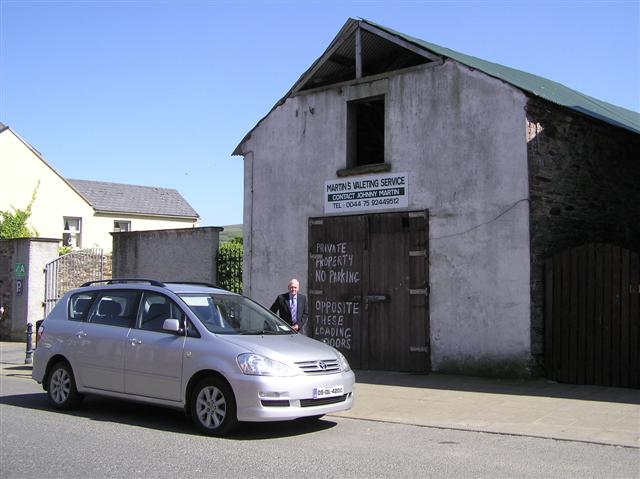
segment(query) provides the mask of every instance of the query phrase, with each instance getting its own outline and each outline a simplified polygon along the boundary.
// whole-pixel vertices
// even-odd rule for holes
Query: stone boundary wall
[[[112,255],[103,253],[100,259],[98,258],[99,254],[94,255],[80,256],[74,259],[73,264],[68,264],[64,267],[59,269],[59,284],[58,289],[60,296],[69,290],[78,287],[85,282],[100,279],[108,279],[112,277]],[[101,270],[103,275],[98,275]]]
[[[544,339],[544,261],[553,254],[588,243],[611,243],[638,252],[640,248],[640,142],[640,135],[559,108],[547,102],[531,98],[527,107],[527,145],[530,195],[531,273],[532,326],[531,332],[532,354],[539,367],[543,367]]]
[[[195,228],[113,233],[113,278],[145,278],[163,281],[184,281],[216,283],[216,255],[218,250],[219,234],[224,229],[220,227],[203,227]]]
[[[44,266],[58,256],[59,239],[35,238],[22,238],[9,240],[0,240],[0,304],[5,309],[0,321],[0,340],[26,341],[26,329],[28,322],[33,324],[44,317]],[[25,265],[24,275],[16,272],[15,268],[18,263]],[[21,280],[22,287],[20,292],[17,291],[17,279]]]
[[[13,311],[14,275],[15,253],[15,242],[8,240],[2,240],[0,243],[0,306],[3,311],[0,317],[0,338],[4,339],[8,339],[11,334],[11,321],[8,319],[12,317]]]
[[[105,255],[102,249],[95,248],[93,249],[80,249],[61,256],[47,264],[47,270],[45,274],[47,283],[45,303],[45,315],[51,311],[57,302],[68,290],[79,287],[86,282],[111,278],[112,265],[111,254]]]

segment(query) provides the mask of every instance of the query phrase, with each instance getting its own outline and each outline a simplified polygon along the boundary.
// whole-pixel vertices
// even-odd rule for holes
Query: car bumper
[[[321,415],[351,409],[354,399],[353,388],[355,377],[352,371],[335,374],[311,376],[303,375],[288,378],[245,375],[232,383],[237,403],[237,417],[239,421],[260,422],[267,421],[288,420],[305,417]],[[342,386],[342,394],[332,395],[328,397],[314,398],[314,389],[332,389]]]
[[[50,356],[47,349],[46,351],[42,346],[35,349],[33,353],[32,379],[41,384],[43,382],[46,370],[46,366]]]

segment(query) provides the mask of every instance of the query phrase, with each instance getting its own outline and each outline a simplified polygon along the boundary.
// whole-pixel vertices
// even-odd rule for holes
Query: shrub
[[[31,208],[36,199],[36,195],[39,185],[39,181],[33,192],[31,201],[23,211],[12,206],[13,212],[7,210],[5,211],[0,211],[0,239],[11,239],[37,236],[37,232],[30,229],[27,224],[28,220],[31,215]]]
[[[216,260],[217,266],[217,280],[218,286],[233,292],[242,293],[242,272],[243,246],[241,242],[235,241],[225,242],[220,244]]]

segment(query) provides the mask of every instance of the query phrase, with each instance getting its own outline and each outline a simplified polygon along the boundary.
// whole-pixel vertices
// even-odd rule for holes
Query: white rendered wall
[[[22,141],[9,128],[0,134],[0,210],[11,210],[12,206],[23,211],[30,202],[35,188],[37,187],[36,197],[28,225],[41,238],[62,238],[64,226],[64,217],[81,218],[81,248],[101,248],[106,252],[112,251],[112,238],[110,233],[114,231],[114,220],[131,221],[131,230],[140,231],[194,227],[198,226],[197,220],[190,219],[124,214],[108,214],[96,213],[88,203],[45,162],[41,159]]]
[[[0,204],[0,210],[11,210],[12,206],[23,211],[30,202],[35,188],[38,187],[36,194],[36,199],[32,207],[32,213],[28,223],[30,228],[36,231],[38,237],[49,238],[62,238],[62,232],[64,227],[63,216],[83,218],[83,222],[92,216],[94,212],[92,207],[77,193],[51,168],[43,161],[11,131],[7,129],[0,134]]]
[[[245,244],[248,254],[245,261],[245,290],[256,300],[268,306],[277,293],[285,291],[288,278],[298,276],[305,291],[307,279],[307,218],[323,215],[323,187],[325,181],[336,179],[336,171],[346,167],[346,101],[385,93],[385,157],[394,172],[409,172],[409,210],[429,209],[430,215],[430,315],[432,368],[437,371],[471,371],[503,368],[523,370],[530,358],[529,219],[527,165],[525,134],[525,95],[502,82],[449,61],[441,66],[420,68],[370,83],[330,89],[291,98],[266,116],[242,147],[245,154]]]

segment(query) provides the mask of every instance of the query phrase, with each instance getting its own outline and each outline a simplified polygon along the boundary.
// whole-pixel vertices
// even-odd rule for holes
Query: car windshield
[[[213,333],[224,334],[262,335],[291,334],[295,333],[285,322],[249,299],[239,295],[221,294],[181,294],[180,297],[195,314],[206,328]]]

